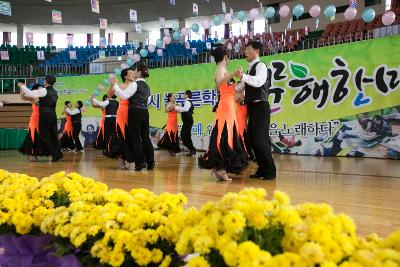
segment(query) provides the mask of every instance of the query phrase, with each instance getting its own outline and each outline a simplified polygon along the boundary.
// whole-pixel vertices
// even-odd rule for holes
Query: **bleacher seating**
[[[343,43],[348,42],[358,41],[366,39],[369,39],[373,37],[373,30],[379,28],[384,27],[382,20],[382,14],[376,16],[372,22],[366,23],[361,19],[349,21],[333,23],[329,24],[325,29],[321,37],[318,41],[317,45],[318,47]],[[394,11],[396,15],[396,19],[393,25],[397,25],[400,24],[400,8],[396,8]]]
[[[37,51],[44,51],[45,53],[45,57],[49,57],[51,52],[56,47],[52,47],[46,46],[48,47],[41,46],[43,47],[35,46],[37,47],[31,46],[26,46],[23,48],[17,48],[17,46],[5,45],[3,44],[0,48],[1,51],[8,51],[9,55],[9,60],[0,60],[0,64],[5,65],[26,65],[35,63],[37,60]]]

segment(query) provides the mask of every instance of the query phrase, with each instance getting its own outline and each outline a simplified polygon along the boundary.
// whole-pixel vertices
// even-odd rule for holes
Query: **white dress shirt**
[[[102,109],[106,108],[109,104],[109,100],[101,101],[101,102],[94,98],[92,100],[94,104],[102,108]]]
[[[79,114],[80,112],[80,110],[78,109],[70,110],[69,108],[65,108],[67,109],[65,110],[68,114],[72,116],[73,115]]]
[[[124,90],[121,89],[118,84],[114,85],[115,94],[123,100],[129,99],[131,97],[136,93],[137,89],[137,85],[136,81],[144,81],[146,80],[142,78],[138,78],[137,80],[129,84],[127,88]]]
[[[40,89],[34,90],[30,90],[25,86],[27,85],[22,85],[20,89],[21,89],[24,95],[29,98],[38,98],[45,97],[47,94],[47,89],[43,87],[38,88]]]
[[[189,111],[191,107],[191,103],[189,102],[190,98],[189,98],[185,100],[184,105],[183,107],[176,106],[175,109],[175,111],[180,112],[178,113],[187,112]]]
[[[268,76],[268,70],[265,64],[264,63],[260,62],[259,58],[255,58],[249,65],[249,71],[258,61],[259,63],[256,67],[256,72],[255,76],[251,76],[247,74],[243,74],[242,80],[240,84],[235,87],[237,87],[236,89],[237,91],[244,90],[245,84],[247,84],[251,86],[256,88],[260,87],[266,83]]]

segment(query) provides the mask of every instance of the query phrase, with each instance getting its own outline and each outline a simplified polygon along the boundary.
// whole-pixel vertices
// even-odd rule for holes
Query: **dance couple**
[[[217,179],[225,181],[231,180],[227,173],[239,173],[248,165],[249,155],[253,151],[258,164],[258,168],[255,174],[251,175],[250,178],[258,178],[266,180],[271,180],[276,178],[276,168],[272,156],[269,134],[270,114],[270,107],[268,101],[268,90],[270,86],[271,75],[268,70],[265,64],[260,61],[259,56],[262,49],[261,43],[252,41],[247,44],[245,50],[246,59],[250,63],[248,73],[244,74],[241,68],[232,73],[227,72],[228,58],[226,50],[221,46],[211,51],[217,65],[215,75],[215,81],[220,95],[218,106],[216,110],[216,122],[210,138],[209,150],[199,158],[199,166],[206,168],[212,168]],[[242,81],[238,84],[235,83],[234,76]],[[245,105],[241,104],[243,97],[243,92]],[[235,99],[237,104],[237,112],[235,109]],[[246,123],[247,119],[247,131],[246,130]]]
[[[110,78],[111,86],[108,95],[111,98],[115,95],[120,98],[119,106],[116,115],[116,130],[111,136],[108,147],[109,156],[118,159],[118,166],[122,169],[129,169],[129,163],[135,162],[135,171],[141,171],[144,167],[148,170],[153,170],[155,166],[154,157],[154,150],[149,135],[149,123],[148,100],[150,96],[150,89],[146,82],[145,78],[149,77],[148,67],[138,64],[134,70],[128,69],[122,70],[121,74],[122,84],[119,84],[115,77]]]
[[[74,150],[82,153],[83,148],[79,137],[82,127],[82,123],[83,101],[77,101],[74,109],[72,109],[72,104],[69,100],[64,103],[64,109],[61,115],[65,115],[66,121],[63,132],[63,135],[60,141],[61,146],[62,150],[68,150],[66,151]]]
[[[31,101],[32,105],[32,113],[29,122],[29,128],[28,133],[19,151],[28,156],[28,159],[32,161],[37,161],[37,157],[50,155],[53,162],[59,161],[63,156],[58,142],[56,105],[58,97],[57,93],[53,86],[56,82],[56,77],[49,75],[45,77],[45,82],[44,87],[38,84],[33,86],[32,90],[29,90],[24,83],[20,82],[16,85],[20,88],[21,99]]]
[[[171,93],[167,94],[168,100],[165,107],[165,112],[168,113],[168,117],[166,127],[166,131],[164,135],[157,145],[161,149],[165,149],[169,151],[171,155],[176,155],[174,154],[181,151],[179,144],[178,133],[178,126],[177,113],[181,113],[182,122],[183,122],[181,130],[181,138],[184,146],[188,147],[189,153],[187,156],[191,156],[196,155],[196,149],[193,144],[191,137],[191,132],[194,121],[193,118],[194,106],[191,100],[192,96],[192,92],[189,90],[187,90],[184,95],[185,101],[182,107],[176,106],[175,96]]]

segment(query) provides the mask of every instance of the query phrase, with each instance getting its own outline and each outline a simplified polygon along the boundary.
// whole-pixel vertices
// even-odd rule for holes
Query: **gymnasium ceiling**
[[[0,23],[26,24],[37,25],[48,25],[52,24],[51,11],[53,9],[61,11],[62,15],[63,25],[91,25],[99,23],[99,18],[104,18],[108,19],[108,23],[129,23],[129,9],[134,9],[138,11],[138,23],[157,20],[161,17],[165,17],[167,20],[193,17],[192,10],[192,2],[198,3],[199,12],[199,16],[207,16],[222,13],[221,0],[190,0],[176,0],[176,6],[171,6],[168,0],[100,0],[100,14],[93,13],[91,10],[90,0],[54,0],[50,3],[44,0],[5,0],[11,2],[12,8],[12,17],[0,15]],[[225,0],[228,12],[231,6],[235,11],[250,9],[254,7],[260,7],[256,0]],[[278,0],[261,0],[263,6],[288,1]]]

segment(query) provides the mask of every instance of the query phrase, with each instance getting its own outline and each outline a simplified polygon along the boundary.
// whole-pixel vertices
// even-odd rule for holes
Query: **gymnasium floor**
[[[261,187],[266,189],[270,195],[275,190],[280,190],[288,193],[294,204],[310,201],[317,202],[326,202],[332,205],[337,213],[343,212],[349,215],[356,221],[359,234],[364,235],[374,232],[384,236],[400,227],[400,161],[377,159],[365,159],[279,155],[274,155],[278,171],[276,181],[264,181],[247,178],[257,168],[254,163],[239,176],[233,176],[233,182],[219,182],[212,176],[210,171],[198,168],[195,157],[187,157],[183,154],[173,157],[163,151],[156,151],[156,167],[154,171],[141,171],[141,172],[117,170],[116,162],[102,156],[101,152],[93,150],[88,150],[83,153],[68,152],[62,161],[55,163],[48,162],[45,157],[39,162],[31,163],[16,151],[0,151],[0,168],[13,172],[25,173],[37,177],[43,177],[62,170],[68,172],[76,171],[85,176],[92,177],[107,184],[112,188],[130,189],[135,187],[146,188],[157,193],[167,191],[172,193],[181,192],[188,196],[188,206],[199,206],[208,201],[216,200],[224,194],[231,191],[236,192],[245,187]]]

